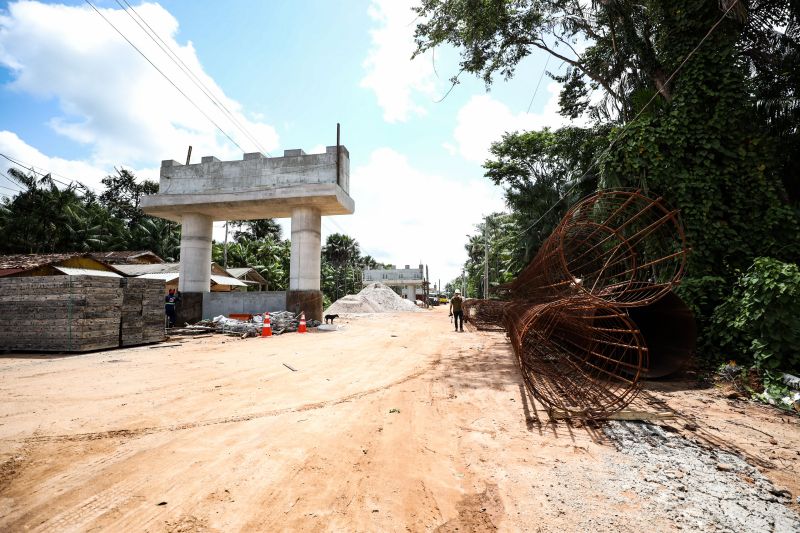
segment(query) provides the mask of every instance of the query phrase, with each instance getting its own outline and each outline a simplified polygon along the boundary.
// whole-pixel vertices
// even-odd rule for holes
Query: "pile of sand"
[[[417,311],[418,307],[414,303],[399,296],[389,287],[380,283],[374,283],[367,286],[356,295],[346,295],[335,302],[323,313],[331,314],[383,313],[409,311]]]

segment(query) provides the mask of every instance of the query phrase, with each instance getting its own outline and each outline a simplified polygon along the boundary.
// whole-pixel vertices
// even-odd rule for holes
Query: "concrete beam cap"
[[[201,163],[205,163],[220,162],[220,161],[217,157],[213,156],[203,156],[201,159]]]
[[[264,155],[259,152],[256,152],[252,153],[245,153],[243,156],[243,160],[248,160],[265,159]]]
[[[183,166],[180,162],[173,160],[162,160],[161,165],[162,168],[169,168],[179,166]]]
[[[307,155],[305,151],[301,149],[291,149],[287,150],[284,150],[284,157],[294,157]]]
[[[333,146],[327,146],[326,149],[326,153],[336,154],[336,147],[335,145]],[[340,144],[340,148],[343,154],[349,157],[349,152],[345,146]]]

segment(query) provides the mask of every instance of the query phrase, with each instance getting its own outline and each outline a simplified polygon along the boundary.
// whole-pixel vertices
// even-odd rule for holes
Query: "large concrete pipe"
[[[649,352],[649,366],[645,376],[650,379],[668,376],[685,368],[692,358],[696,346],[697,328],[693,313],[683,301],[670,290],[657,301],[641,307],[628,308],[629,316],[640,330]]]

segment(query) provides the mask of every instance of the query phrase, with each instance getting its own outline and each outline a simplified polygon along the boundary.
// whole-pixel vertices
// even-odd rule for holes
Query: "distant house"
[[[140,250],[138,251],[121,251],[99,252],[93,252],[91,256],[102,262],[113,265],[126,264],[145,264],[164,263],[164,260],[153,252],[146,250]]]
[[[147,279],[159,279],[165,281],[165,292],[171,289],[177,289],[179,285],[180,263],[153,263],[151,264],[120,264],[114,266],[128,277],[139,277]],[[227,292],[241,288],[246,288],[247,284],[230,275],[230,273],[214,262],[210,263],[211,275],[210,292]]]
[[[264,291],[268,290],[268,283],[266,279],[254,269],[250,267],[245,267],[241,268],[230,268],[226,269],[232,276],[247,284],[249,289],[251,288],[257,291]]]
[[[123,277],[123,273],[106,263],[96,259],[87,253],[61,253],[59,254],[21,254],[0,256],[0,277],[48,276],[55,275],[84,275],[114,277]]]
[[[407,264],[403,269],[397,268],[393,265],[387,265],[383,268],[377,269],[364,269],[362,273],[362,282],[364,286],[377,282],[381,283],[388,286],[405,298],[412,300],[422,299],[422,290],[425,280],[423,265],[421,263],[418,268],[412,268]]]

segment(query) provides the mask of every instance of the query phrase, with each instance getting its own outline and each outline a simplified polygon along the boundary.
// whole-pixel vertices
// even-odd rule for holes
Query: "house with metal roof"
[[[113,265],[122,264],[143,264],[164,263],[163,259],[154,253],[148,250],[140,250],[136,251],[121,251],[91,252],[92,257],[102,262]]]
[[[146,279],[159,279],[165,281],[165,290],[178,288],[180,272],[180,263],[154,263],[150,264],[120,264],[114,266],[128,277],[138,277]],[[210,292],[228,292],[234,290],[246,290],[248,284],[233,276],[219,265],[213,262],[210,265],[211,274],[210,287]]]
[[[67,275],[78,276],[82,275],[112,277],[123,277],[123,273],[112,266],[93,257],[88,253],[60,253],[58,254],[20,254],[0,256],[0,277],[50,276],[55,275]]]
[[[258,291],[268,291],[268,282],[258,271],[251,267],[243,267],[241,268],[227,268],[226,270],[234,277],[247,284],[249,288]]]

